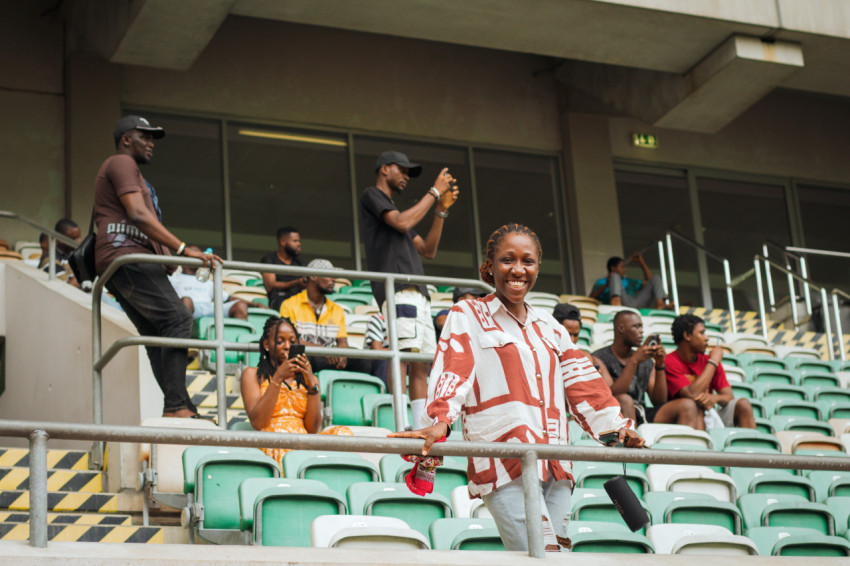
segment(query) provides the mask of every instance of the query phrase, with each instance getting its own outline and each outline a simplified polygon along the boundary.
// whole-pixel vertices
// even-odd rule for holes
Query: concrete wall
[[[60,281],[49,282],[45,273],[15,261],[0,261],[0,322],[0,329],[6,328],[6,390],[0,397],[0,415],[5,419],[92,423],[91,329],[91,296]],[[103,373],[104,424],[138,425],[143,418],[161,415],[162,395],[154,379],[146,356],[141,348],[127,348],[117,355]],[[137,334],[129,320],[119,311],[103,306],[103,337],[104,349],[118,338]],[[89,442],[51,441],[51,447],[69,446],[88,447]],[[26,443],[25,439],[14,443],[21,445]],[[4,439],[2,444],[7,445],[12,441]]]

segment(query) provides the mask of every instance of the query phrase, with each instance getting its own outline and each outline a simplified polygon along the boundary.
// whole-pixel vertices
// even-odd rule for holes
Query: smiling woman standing
[[[473,441],[568,445],[568,412],[596,440],[603,431],[618,430],[620,442],[630,447],[641,447],[644,441],[631,429],[633,422],[620,414],[619,405],[589,360],[573,344],[567,332],[550,314],[529,306],[524,299],[536,282],[543,254],[537,234],[522,224],[508,224],[494,231],[487,244],[486,260],[480,269],[481,279],[494,285],[497,291],[482,298],[462,301],[453,306],[444,326],[428,384],[427,415],[430,426],[415,431],[395,433],[390,436],[424,439],[423,454],[427,453],[433,443],[450,432],[451,425],[462,415],[463,439]],[[507,550],[527,550],[527,543],[520,460],[475,458],[469,460],[468,474],[470,495],[482,498],[495,521]],[[570,494],[573,484],[570,462],[538,460],[545,550],[559,551],[569,549],[565,525],[570,509]]]

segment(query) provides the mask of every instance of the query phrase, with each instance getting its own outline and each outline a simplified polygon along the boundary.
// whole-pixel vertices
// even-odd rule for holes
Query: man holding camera
[[[455,180],[445,167],[440,173],[433,184],[415,204],[406,210],[400,211],[392,200],[394,196],[404,191],[410,178],[416,178],[422,171],[422,167],[409,161],[405,154],[394,151],[386,151],[379,156],[375,165],[376,185],[365,190],[361,197],[361,216],[368,267],[370,271],[417,275],[425,275],[420,256],[430,259],[435,257],[449,209],[458,198],[458,190]],[[432,354],[437,350],[430,309],[430,299],[425,285],[397,283],[394,290],[398,343],[400,350]],[[428,369],[423,362],[402,363],[402,379],[409,364],[409,371],[411,408],[414,429],[422,425],[421,419],[425,412]],[[423,220],[435,204],[434,216],[428,234],[423,238],[412,229]],[[373,293],[386,318],[386,290],[382,282],[372,282]]]
[[[650,335],[644,342],[643,335],[643,323],[639,314],[628,310],[616,312],[613,322],[615,333],[614,344],[592,353],[603,362],[611,375],[612,381],[609,385],[613,394],[620,404],[623,416],[635,420],[637,424],[650,423],[673,423],[687,425],[699,430],[704,430],[703,413],[692,399],[682,398],[668,401],[665,361],[666,353],[658,335]],[[653,406],[649,408],[645,406],[645,393],[648,393]]]

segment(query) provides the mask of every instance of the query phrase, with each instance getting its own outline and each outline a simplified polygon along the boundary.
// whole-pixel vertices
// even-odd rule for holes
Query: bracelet
[[[185,242],[181,242],[180,246],[178,247],[176,251],[176,255],[181,256],[185,250],[186,246],[186,244]]]
[[[307,395],[314,395],[318,394],[320,390],[319,385],[316,385],[311,388],[307,388]]]
[[[661,365],[663,366],[655,366],[655,370],[658,371],[665,371],[666,367],[666,365]]]
[[[274,385],[280,388],[282,384],[281,383],[277,383],[273,381],[270,378],[269,383],[272,385]]]
[[[710,359],[706,362],[710,364],[711,364],[716,368],[720,367],[719,366],[719,364],[715,361]]]
[[[444,212],[437,210],[435,210],[435,215],[440,217],[444,219],[447,218],[448,214],[448,212]]]
[[[431,194],[435,199],[439,200],[440,198],[440,194],[438,190],[434,187],[432,186],[429,190],[428,194]]]

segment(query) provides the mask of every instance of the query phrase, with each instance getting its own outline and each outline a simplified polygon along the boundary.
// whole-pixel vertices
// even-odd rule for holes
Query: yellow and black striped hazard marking
[[[103,491],[102,486],[103,472],[94,471],[50,470],[47,477],[47,491],[60,491],[90,493],[99,493]],[[29,490],[29,468],[14,467],[16,468],[0,468],[0,490]]]
[[[63,511],[68,512],[83,511],[92,512],[113,513],[117,512],[117,498],[116,494],[61,492],[48,492],[47,496],[48,502],[48,510],[59,512]],[[0,491],[0,509],[15,510],[29,510],[30,491],[10,490],[8,491]]]
[[[230,429],[234,423],[248,420],[247,413],[243,410],[233,410],[229,409],[226,411],[228,426]],[[218,419],[217,409],[208,407],[198,407],[198,411],[201,415],[215,419]]]
[[[96,514],[92,513],[84,514],[48,513],[48,523],[58,525],[69,525],[73,524],[82,525],[125,526],[132,526],[132,518],[128,515],[102,514]],[[0,523],[27,523],[29,520],[29,512],[0,512]]]
[[[204,393],[196,393],[192,395],[192,402],[197,407],[218,407],[217,393],[210,394]],[[228,409],[242,410],[244,407],[243,401],[241,395],[233,394],[226,394],[226,401]]]
[[[60,450],[48,450],[47,457],[47,469],[89,470],[89,456],[88,452],[82,451]],[[25,467],[29,466],[29,450],[24,448],[0,448],[0,467]]]
[[[193,394],[201,393],[212,394],[216,393],[217,389],[216,374],[207,372],[194,375],[187,372],[186,381],[187,379],[187,390]],[[228,394],[234,392],[232,376],[226,376],[225,381],[225,390]]]
[[[117,543],[145,543],[164,544],[164,530],[160,527],[128,526],[82,525],[75,524],[69,525],[48,524],[48,540],[56,542],[94,542]],[[0,523],[0,540],[27,540],[29,536],[29,523]]]

